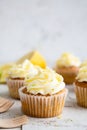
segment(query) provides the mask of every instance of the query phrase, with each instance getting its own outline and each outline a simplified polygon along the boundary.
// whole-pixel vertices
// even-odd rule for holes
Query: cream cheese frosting
[[[26,60],[21,64],[15,65],[10,69],[8,73],[9,75],[9,77],[14,78],[25,78],[26,75],[31,76],[32,76],[38,73],[38,71],[36,67],[28,60]]]
[[[80,66],[80,60],[76,57],[70,53],[63,53],[59,59],[57,60],[56,65],[59,67],[65,67],[63,66],[67,67],[74,66],[78,66],[76,67]]]
[[[83,82],[86,81],[87,83],[87,66],[82,66],[84,67],[81,67],[78,74],[76,78],[79,82]]]
[[[25,80],[25,84],[27,88],[27,92],[28,92],[35,95],[38,94],[47,95],[47,94],[51,95],[56,93],[60,91],[65,87],[65,83],[63,81],[63,77],[60,75],[56,73],[51,69],[47,67],[46,69],[37,68],[40,70],[38,70],[38,74],[33,77],[29,78],[31,77],[28,78],[28,76]]]

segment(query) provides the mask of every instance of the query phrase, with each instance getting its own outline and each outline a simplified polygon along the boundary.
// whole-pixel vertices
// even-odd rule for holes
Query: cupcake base
[[[64,106],[65,100],[67,93],[67,89],[65,89],[58,93],[54,95],[48,96],[50,95],[45,96],[41,95],[35,95],[27,94],[26,91],[25,87],[21,88],[19,90],[20,99],[22,104],[22,109],[24,113],[25,114],[29,116],[35,117],[42,118],[54,117],[60,115],[62,112]]]
[[[76,95],[77,103],[79,106],[87,108],[87,82],[83,82],[85,83],[81,82],[75,81],[74,87],[75,85],[75,91]]]
[[[20,99],[18,89],[24,85],[24,80],[22,79],[12,79],[8,78],[7,81],[7,83],[10,94],[11,97],[16,99]]]
[[[79,68],[77,67],[71,66],[73,67],[60,67],[55,69],[55,71],[63,76],[64,80],[65,83],[68,84],[72,84],[74,82],[79,70]]]

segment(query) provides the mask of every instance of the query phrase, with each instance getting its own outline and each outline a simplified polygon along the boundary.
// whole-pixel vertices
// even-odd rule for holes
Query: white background
[[[72,53],[78,56],[82,59],[87,59],[87,0],[0,0],[0,63],[3,63],[16,60],[21,56],[34,49],[40,51],[47,61],[49,63],[55,64],[56,59],[59,57],[62,52],[66,52],[67,51]]]

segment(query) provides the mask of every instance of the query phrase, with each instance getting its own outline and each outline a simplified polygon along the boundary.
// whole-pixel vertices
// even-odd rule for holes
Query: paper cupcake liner
[[[74,85],[75,86],[75,90],[77,102],[77,104],[83,107],[86,107],[87,109],[87,88],[83,87],[81,87]]]
[[[71,69],[71,71],[67,69],[65,70],[67,71],[65,71],[61,69],[57,69],[56,67],[55,71],[61,75],[63,76],[64,80],[65,83],[68,84],[73,84],[73,82],[74,82],[76,77],[78,73],[78,71],[72,71]]]
[[[20,99],[18,89],[24,85],[24,80],[19,80],[15,79],[17,80],[13,79],[7,79],[7,84],[9,89],[10,95],[11,97],[16,99]]]
[[[50,96],[34,95],[24,93],[23,90],[26,88],[24,87],[20,88],[19,91],[20,98],[22,105],[22,109],[25,114],[30,116],[35,117],[45,118],[57,116],[61,114],[64,106],[65,100],[67,93],[68,90],[66,89],[64,89],[64,91],[58,94],[57,94]]]
[[[72,73],[60,73],[63,77],[64,78],[64,82],[67,84],[73,84],[74,80],[75,82],[76,74]]]

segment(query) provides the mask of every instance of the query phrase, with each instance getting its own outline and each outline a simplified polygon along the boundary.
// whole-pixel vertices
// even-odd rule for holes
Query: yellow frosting
[[[26,75],[30,75],[29,76],[37,74],[38,72],[36,68],[29,60],[25,60],[22,64],[19,64],[12,67],[9,71],[9,76],[13,78],[25,78]]]
[[[25,84],[27,88],[27,92],[28,92],[35,95],[38,94],[40,94],[44,95],[49,94],[51,95],[56,93],[63,89],[65,86],[65,85],[63,81],[63,77],[60,75],[56,73],[51,69],[49,69],[48,67],[45,69],[38,68],[38,74],[33,77],[29,77],[28,79],[28,76],[25,80]]]
[[[77,76],[76,79],[80,82],[86,81],[87,83],[87,66],[82,66],[84,67],[81,67]]]
[[[73,55],[69,53],[63,53],[59,59],[58,59],[56,64],[57,64],[58,67],[61,67],[66,66],[64,67],[77,66],[77,68],[80,64],[80,60],[76,57]]]
[[[82,62],[80,66],[80,67],[87,66],[87,60],[86,60]]]

